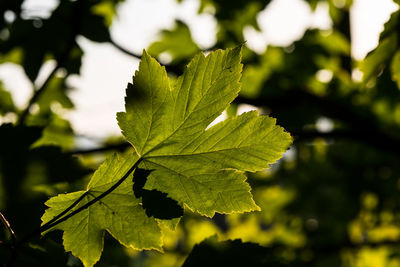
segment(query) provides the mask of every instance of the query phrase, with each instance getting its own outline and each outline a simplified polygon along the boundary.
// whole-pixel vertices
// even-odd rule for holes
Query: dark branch
[[[110,39],[110,44],[112,44],[115,48],[124,53],[130,56],[140,60],[142,56],[142,55],[137,54],[130,51],[118,44],[114,41],[115,40]]]
[[[327,132],[322,132],[315,130],[304,130],[300,131],[293,131],[289,132],[295,137],[295,140],[300,141],[304,141],[318,138],[331,139],[353,139],[357,137],[360,133],[356,131],[344,130],[335,130]]]
[[[336,130],[328,132],[321,132],[314,130],[293,131],[289,132],[295,137],[295,142],[301,142],[318,138],[337,140],[341,139],[345,139],[363,143],[366,145],[371,146],[379,150],[384,150],[391,153],[398,153],[400,148],[400,142],[387,136],[383,136],[382,134],[378,133],[374,135],[365,134],[365,131],[361,130],[352,129],[350,130]]]
[[[160,65],[165,67],[166,71],[178,75],[182,74],[185,63],[184,61],[184,63],[172,64],[164,64],[160,63]],[[118,44],[113,40],[111,39],[109,42],[117,49],[122,52],[130,56],[140,60],[142,57],[143,56],[132,52]]]
[[[130,146],[131,145],[127,142],[125,142],[123,143],[117,144],[107,145],[103,147],[94,148],[90,149],[78,149],[67,152],[66,154],[76,155],[77,154],[83,154],[100,153],[112,150],[115,150],[122,151]]]

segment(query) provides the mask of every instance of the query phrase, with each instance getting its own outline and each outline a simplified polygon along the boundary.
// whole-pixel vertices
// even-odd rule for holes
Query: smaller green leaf
[[[128,178],[112,192],[86,209],[76,214],[65,221],[56,225],[53,229],[59,229],[64,231],[63,238],[65,250],[80,258],[85,266],[93,266],[100,258],[103,248],[103,240],[104,230],[106,230],[123,245],[137,249],[162,249],[161,231],[156,219],[148,217],[142,207],[139,199],[135,198],[132,188],[133,184],[131,178]],[[67,194],[62,194],[52,198],[45,203],[49,207],[44,214],[42,218],[43,224],[49,221],[66,209],[84,194],[85,195],[78,205],[71,210],[71,212],[86,204],[103,193],[116,183],[135,164],[138,159],[137,155],[133,154],[121,155],[115,154],[104,162],[94,174],[86,190]]]

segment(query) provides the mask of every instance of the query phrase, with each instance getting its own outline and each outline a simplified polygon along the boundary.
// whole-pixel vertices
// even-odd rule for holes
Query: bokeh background
[[[106,138],[110,135],[118,135],[120,130],[115,122],[115,113],[123,109],[126,83],[130,81],[134,71],[138,68],[139,60],[122,52],[107,42],[99,43],[79,35],[76,40],[83,51],[82,64],[79,75],[71,75],[67,83],[75,89],[67,95],[74,101],[75,108],[65,113],[76,132],[89,137]],[[191,36],[200,49],[204,50],[215,47],[217,41],[218,23],[214,9],[209,6],[205,11],[198,13],[202,1],[192,0],[180,1],[168,0],[156,0],[146,1],[133,0],[121,1],[109,15],[108,25],[111,37],[117,44],[138,55],[161,37],[159,32],[166,29],[171,30],[175,28],[177,20],[183,21],[189,28]],[[262,54],[269,45],[287,47],[302,37],[307,29],[317,28],[327,30],[332,28],[332,21],[329,15],[329,4],[323,0],[313,9],[307,2],[298,0],[275,0],[267,5],[268,1],[259,1],[263,8],[258,9],[248,16],[256,22],[257,26],[243,22],[243,37],[248,47],[258,54]],[[352,54],[354,59],[360,60],[377,45],[379,34],[383,29],[384,22],[388,20],[391,13],[399,7],[390,0],[354,0],[350,9]],[[29,98],[32,94],[31,82],[19,65],[4,62],[0,67],[0,78],[12,95],[16,105],[21,108],[25,107]],[[53,0],[25,0],[21,7],[25,18],[49,18],[60,2]],[[52,60],[47,60],[38,73],[37,85],[43,82],[56,63]],[[3,13],[5,21],[14,22],[16,15],[12,10],[7,10]],[[168,51],[161,56],[165,63],[172,59]],[[334,2],[340,6],[344,0]],[[175,47],[179,51],[179,41]],[[99,116],[92,116],[94,111]],[[228,4],[222,8],[229,8]]]
[[[400,28],[399,1],[385,0],[233,0],[78,0],[74,1],[34,0],[0,1],[0,208],[18,234],[23,235],[39,225],[45,200],[54,195],[83,188],[91,173],[109,153],[127,148],[116,122],[115,113],[124,109],[125,88],[138,66],[143,48],[165,65],[171,78],[181,74],[190,58],[197,53],[244,44],[242,90],[237,100],[220,116],[219,120],[253,109],[277,118],[277,122],[293,135],[295,142],[280,161],[264,172],[248,174],[254,198],[263,211],[237,215],[217,215],[211,219],[198,216],[187,210],[176,231],[165,229],[165,253],[152,251],[140,252],[124,248],[107,235],[102,260],[95,266],[182,266],[217,266],[400,266],[400,49]],[[44,238],[32,240],[19,259],[21,266],[80,266],[79,260],[62,250],[61,233],[51,233]],[[6,259],[10,252],[0,246],[0,259]],[[9,232],[0,230],[0,240],[10,239]]]

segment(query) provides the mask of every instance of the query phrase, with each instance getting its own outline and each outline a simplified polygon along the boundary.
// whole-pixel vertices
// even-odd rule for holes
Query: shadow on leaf
[[[135,171],[133,178],[134,183],[133,188],[134,193],[137,198],[142,198],[142,203],[147,215],[150,217],[152,216],[159,219],[170,219],[177,218],[183,216],[183,208],[179,205],[177,201],[168,197],[166,193],[161,192],[157,190],[147,190],[143,188],[147,180],[148,175],[153,171],[151,170],[146,170],[137,168]]]

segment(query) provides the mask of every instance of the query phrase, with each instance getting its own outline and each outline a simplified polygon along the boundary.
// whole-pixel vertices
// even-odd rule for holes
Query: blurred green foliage
[[[161,54],[165,53],[174,60],[171,62],[165,62],[173,64],[182,63],[181,61],[185,59],[192,58],[196,53],[200,51],[197,45],[192,39],[191,35],[190,30],[187,25],[183,22],[178,20],[173,30],[163,30],[160,35],[160,40],[152,43],[148,49],[149,54],[153,56],[158,57],[162,62]]]
[[[323,0],[308,0],[311,9],[315,10],[318,4],[327,3],[332,22],[331,30],[308,29],[302,38],[287,47],[268,47],[261,55],[244,46],[244,65],[241,94],[227,113],[230,117],[246,105],[251,105],[272,116],[295,137],[295,143],[283,159],[266,171],[248,174],[255,200],[263,211],[236,215],[216,215],[211,219],[200,217],[186,210],[176,230],[165,227],[164,252],[149,251],[141,252],[123,247],[106,233],[103,257],[97,266],[194,266],[201,264],[209,266],[229,264],[229,260],[239,263],[245,258],[251,266],[276,266],[369,267],[400,266],[400,95],[400,43],[399,10],[393,13],[380,36],[379,45],[358,63],[351,56],[350,26],[349,11],[353,1]],[[96,42],[113,42],[109,32],[119,0],[91,0],[61,1],[48,18],[23,16],[22,0],[0,2],[0,63],[13,63],[21,66],[32,83],[33,93],[43,89],[28,111],[26,119],[19,119],[24,111],[16,106],[9,91],[0,82],[0,210],[9,221],[19,239],[39,226],[45,200],[57,194],[82,189],[88,181],[87,176],[112,150],[127,148],[117,137],[104,143],[104,147],[94,154],[77,146],[77,136],[64,116],[65,110],[74,108],[66,81],[71,74],[79,74],[83,52],[76,40],[79,35]],[[199,11],[213,14],[218,24],[217,41],[209,50],[236,46],[245,42],[243,31],[248,26],[259,30],[256,15],[268,5],[269,1],[244,1],[202,0]],[[21,249],[16,266],[80,266],[80,262],[69,253],[64,252],[60,233],[54,232],[42,238],[33,238]],[[167,70],[179,71],[200,47],[192,40],[190,28],[180,20],[174,28],[163,30],[156,41],[149,46],[150,53],[161,58],[163,53],[168,54]],[[11,253],[12,238],[7,228],[1,228],[0,263],[6,263]],[[47,62],[55,62],[55,72],[41,89],[34,86],[40,68]],[[11,12],[16,16],[13,21],[6,20],[5,12]],[[360,80],[355,75],[361,70],[363,75]]]

